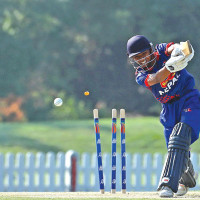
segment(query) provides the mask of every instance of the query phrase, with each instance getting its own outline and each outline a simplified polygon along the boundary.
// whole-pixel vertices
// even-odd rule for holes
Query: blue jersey
[[[169,138],[174,126],[179,122],[185,123],[191,127],[193,131],[192,130],[191,143],[197,140],[199,136],[200,126],[200,104],[199,91],[196,89],[194,89],[195,83],[193,76],[184,69],[180,71],[174,73],[170,73],[170,74],[163,82],[150,86],[149,86],[147,81],[149,74],[155,73],[159,70],[164,67],[165,63],[170,57],[167,53],[167,49],[172,43],[167,44],[163,43],[156,46],[156,51],[155,53],[157,61],[154,67],[151,71],[145,72],[136,72],[136,82],[141,85],[150,90],[158,101],[162,104],[162,110],[160,116],[160,122],[163,124],[166,143],[168,147]]]
[[[171,73],[163,82],[150,86],[148,85],[147,81],[149,74],[155,73],[159,70],[164,67],[165,63],[170,57],[171,56],[167,54],[167,48],[173,43],[165,44],[167,43],[163,43],[156,46],[156,53],[155,53],[157,61],[153,69],[153,70],[146,72],[138,72],[137,76],[136,77],[136,81],[138,84],[143,86],[150,90],[158,101],[162,103],[166,103],[181,97],[192,91],[195,85],[195,82],[193,76],[184,69],[175,73]]]

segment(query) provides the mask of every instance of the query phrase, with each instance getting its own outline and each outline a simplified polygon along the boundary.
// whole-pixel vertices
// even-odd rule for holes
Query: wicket
[[[124,109],[120,109],[120,115],[121,135],[121,175],[122,189],[122,193],[126,193],[126,156],[125,137],[125,111]],[[102,159],[101,146],[100,135],[99,122],[98,109],[94,109],[93,111],[94,117],[94,122],[96,138],[97,159],[98,163],[99,182],[100,186],[100,191],[103,195],[104,191],[104,185],[103,172]],[[112,162],[111,171],[111,193],[116,193],[116,142],[117,138],[116,135],[117,131],[116,129],[117,115],[117,111],[116,109],[112,109],[112,154],[112,159],[111,164]]]
[[[99,177],[100,191],[103,195],[104,191],[104,185],[103,172],[102,159],[101,146],[100,133],[99,124],[98,109],[94,109],[93,111],[94,119],[95,130],[96,136],[96,145],[97,153],[98,167]]]
[[[116,191],[116,130],[117,132],[116,128],[117,112],[117,110],[116,109],[112,109],[112,169],[111,184],[111,193],[115,193]]]
[[[120,115],[121,131],[121,166],[122,170],[121,168],[122,174],[122,193],[126,193],[126,155],[125,140],[125,111],[126,110],[122,109],[120,111]]]

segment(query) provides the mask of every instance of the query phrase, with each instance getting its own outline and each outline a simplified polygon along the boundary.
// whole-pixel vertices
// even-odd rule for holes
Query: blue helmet
[[[129,57],[129,58],[142,52],[146,50],[151,48],[150,42],[149,41],[145,36],[141,35],[137,35],[132,37],[128,40],[127,45],[127,53]]]
[[[129,58],[130,63],[131,63],[136,70],[141,71],[148,71],[152,69],[156,62],[155,59],[156,59],[154,55],[155,50],[154,49],[153,44],[149,42],[149,41],[145,36],[141,35],[137,35],[130,38],[127,43],[127,54]],[[149,49],[150,50],[150,54],[148,55],[152,58],[151,59],[149,62],[145,62],[142,65],[137,62],[133,59],[133,55],[134,56],[147,50]],[[141,58],[144,60],[147,58]]]

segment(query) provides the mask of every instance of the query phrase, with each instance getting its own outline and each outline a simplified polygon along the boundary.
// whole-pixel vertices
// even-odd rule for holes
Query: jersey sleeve
[[[150,86],[149,86],[147,81],[150,74],[140,73],[139,72],[136,76],[136,82],[140,85],[146,88],[150,89]]]
[[[164,61],[167,61],[170,57],[170,55],[166,52],[168,52],[168,48],[173,44],[175,43],[171,42],[169,43],[163,43],[156,45],[156,49],[159,56],[159,60],[160,59]]]

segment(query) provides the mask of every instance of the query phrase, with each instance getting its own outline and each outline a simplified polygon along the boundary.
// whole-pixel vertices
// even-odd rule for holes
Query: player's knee
[[[173,148],[189,151],[189,147],[191,143],[191,139],[192,129],[189,125],[185,124],[186,123],[178,122],[174,127],[169,139],[168,148],[169,149],[175,149]]]

